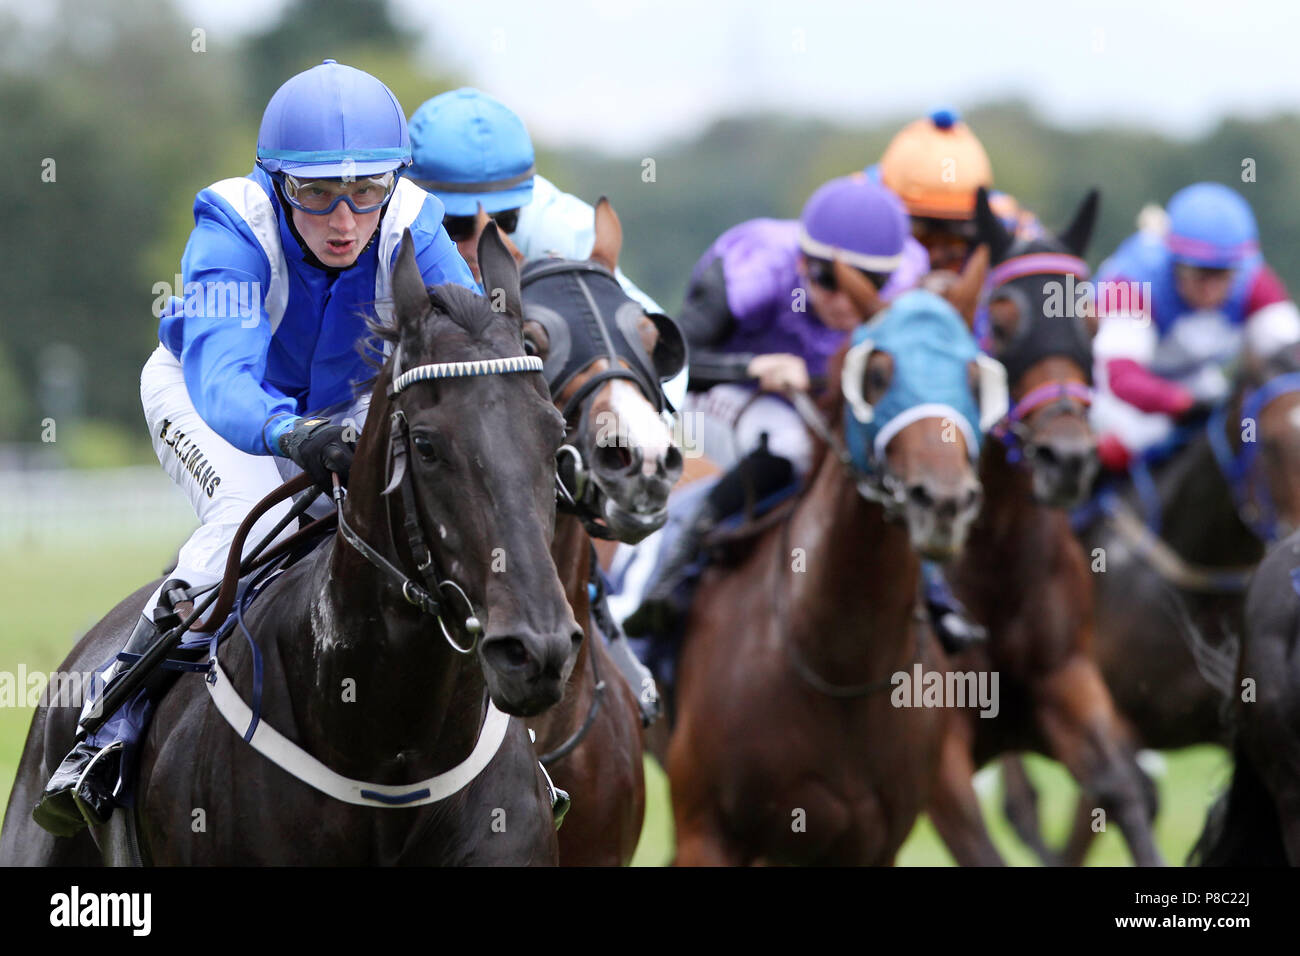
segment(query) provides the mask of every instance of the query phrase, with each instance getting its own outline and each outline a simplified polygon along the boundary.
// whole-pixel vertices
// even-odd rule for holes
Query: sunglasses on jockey
[[[452,241],[461,242],[471,238],[474,234],[476,226],[476,215],[446,215],[443,221],[444,227]],[[508,234],[513,233],[517,228],[520,209],[516,207],[489,214],[490,218],[497,223],[500,230]]]
[[[380,210],[395,191],[398,179],[394,172],[390,171],[379,175],[350,178],[301,179],[283,171],[271,174],[281,188],[281,192],[287,202],[295,208],[312,215],[328,215],[343,201],[357,214],[364,214]]]
[[[978,236],[978,228],[975,220],[959,220],[929,217],[911,216],[910,221],[912,236],[925,245],[952,245],[963,244],[974,245]]]
[[[807,261],[808,277],[814,283],[829,292],[835,292],[838,288],[838,283],[835,276],[834,263],[829,260],[811,257],[806,257]],[[863,269],[856,269],[869,280],[879,293],[890,277],[890,273],[871,272]]]

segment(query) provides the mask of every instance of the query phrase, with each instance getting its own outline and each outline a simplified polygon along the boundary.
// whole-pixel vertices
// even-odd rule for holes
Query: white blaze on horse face
[[[654,475],[673,443],[670,429],[636,385],[626,380],[614,380],[609,383],[611,389],[609,406],[618,423],[618,439],[629,447],[639,448],[642,453],[642,474]]]

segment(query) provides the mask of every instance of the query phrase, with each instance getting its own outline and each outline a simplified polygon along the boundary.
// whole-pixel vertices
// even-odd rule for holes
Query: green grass
[[[175,535],[135,538],[111,545],[34,547],[23,550],[0,550],[0,580],[3,584],[4,619],[0,627],[0,671],[15,673],[22,662],[29,672],[54,670],[79,637],[122,597],[158,575],[181,540]],[[1165,770],[1159,777],[1162,811],[1157,823],[1156,840],[1168,863],[1181,864],[1202,828],[1206,810],[1230,773],[1230,759],[1221,748],[1206,746],[1165,754]],[[1060,764],[1032,756],[1026,764],[1040,794],[1040,817],[1048,842],[1057,847],[1065,842],[1078,790]],[[633,865],[664,865],[673,854],[673,828],[666,777],[655,761],[646,759],[647,816]],[[0,706],[0,813],[8,797],[31,717],[30,708]],[[983,785],[981,799],[989,832],[1009,864],[1032,865],[1036,861],[1014,836],[999,809],[1001,784]],[[899,865],[952,865],[952,859],[926,818],[921,818],[898,856]],[[1094,842],[1088,862],[1095,865],[1127,865],[1131,862],[1121,835],[1113,825]]]

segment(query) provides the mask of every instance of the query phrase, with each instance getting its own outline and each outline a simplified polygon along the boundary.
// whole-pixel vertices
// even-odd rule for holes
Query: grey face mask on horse
[[[528,262],[520,275],[525,320],[537,321],[546,331],[550,344],[543,371],[553,397],[558,396],[574,377],[599,358],[608,359],[611,368],[593,376],[569,399],[563,411],[567,421],[593,391],[611,379],[620,378],[634,381],[658,411],[674,411],[659,385],[675,377],[686,364],[686,344],[677,324],[667,315],[647,312],[624,292],[612,272],[592,262],[555,259]],[[658,330],[658,340],[651,355],[644,348],[638,326],[644,314]]]

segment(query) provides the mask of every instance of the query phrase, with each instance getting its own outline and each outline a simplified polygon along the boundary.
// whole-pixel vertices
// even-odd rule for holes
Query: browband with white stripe
[[[399,393],[414,383],[430,380],[523,372],[543,372],[543,360],[537,356],[517,356],[511,357],[458,362],[429,364],[415,367],[395,377],[389,391],[390,397]]]

